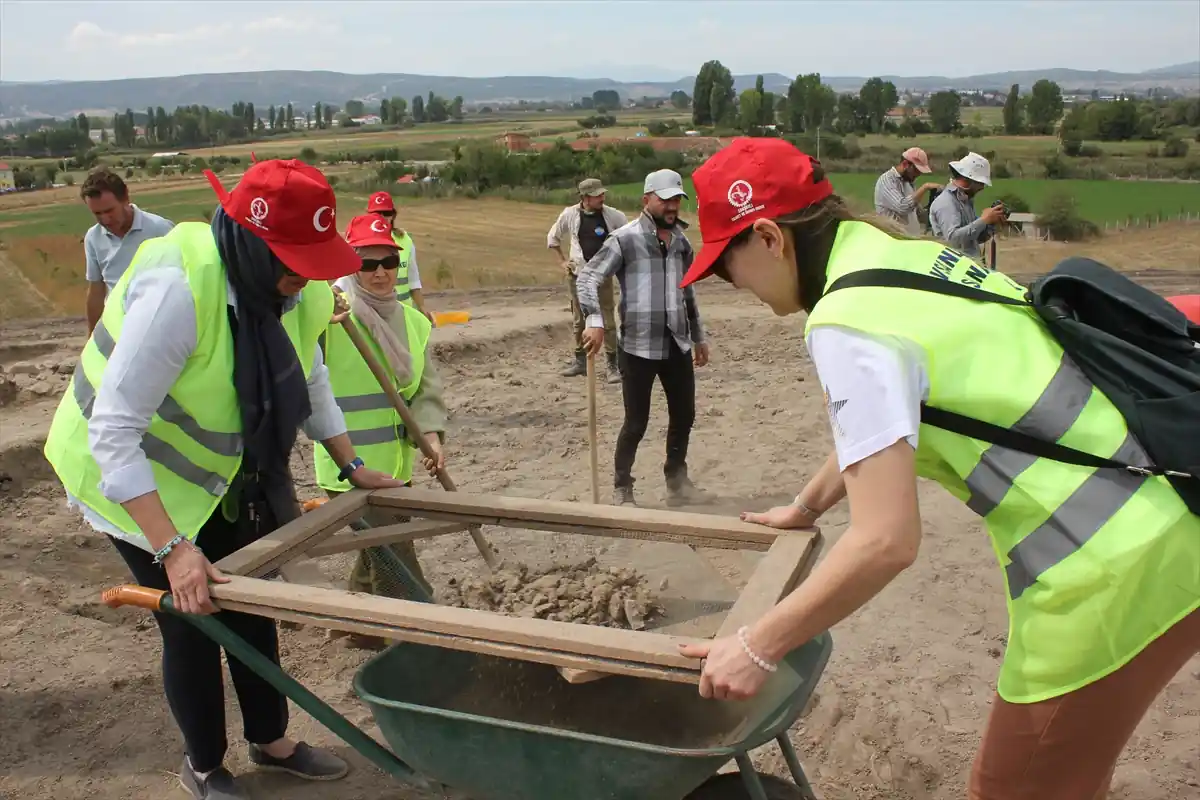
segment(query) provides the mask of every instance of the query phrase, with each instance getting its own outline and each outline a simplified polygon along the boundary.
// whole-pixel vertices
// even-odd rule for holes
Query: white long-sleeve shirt
[[[140,444],[152,418],[179,377],[197,344],[197,326],[194,300],[181,264],[168,260],[148,266],[131,281],[124,298],[125,314],[121,335],[110,355],[88,424],[89,446],[101,472],[100,490],[106,498],[118,505],[157,489],[151,465]],[[346,432],[345,420],[333,397],[320,348],[316,349],[312,371],[307,382],[312,414],[302,427],[310,439],[318,442]],[[68,495],[68,502],[81,510],[90,525],[101,532],[128,539],[122,532],[73,495]],[[237,300],[234,288],[228,285],[228,303],[237,312]],[[289,298],[284,309],[293,308],[299,298]],[[144,547],[144,540],[137,538],[129,541]]]

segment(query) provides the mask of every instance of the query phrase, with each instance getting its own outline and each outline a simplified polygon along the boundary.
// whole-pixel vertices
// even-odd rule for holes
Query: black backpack
[[[922,423],[1042,458],[1086,467],[1123,469],[1144,475],[1165,476],[1192,512],[1200,516],[1200,328],[1165,299],[1110,268],[1091,259],[1075,257],[1063,261],[1031,284],[1023,301],[928,275],[888,269],[868,269],[851,273],[833,282],[826,292],[860,286],[907,288],[985,302],[1032,307],[1067,355],[1122,414],[1130,431],[1144,449],[1153,464],[1147,468],[1096,456],[929,405],[922,407]]]

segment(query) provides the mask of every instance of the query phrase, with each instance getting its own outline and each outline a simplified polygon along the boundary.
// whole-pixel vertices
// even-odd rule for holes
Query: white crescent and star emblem
[[[375,203],[378,205],[382,205],[384,202],[384,198],[381,196],[375,198]]]
[[[333,209],[329,206],[323,206],[318,208],[314,214],[312,220],[313,228],[319,232],[324,232],[328,230],[333,218]],[[325,211],[330,211],[330,222],[323,225],[321,223],[321,216]]]
[[[380,233],[386,233],[386,224],[381,220],[376,219],[372,221],[370,225],[370,229],[375,232]]]
[[[731,184],[728,191],[727,198],[731,205],[735,207],[741,207],[749,204],[753,195],[753,190],[750,184],[743,180],[737,180]]]
[[[250,204],[250,213],[252,218],[256,221],[261,222],[266,218],[269,212],[269,207],[267,201],[260,197],[256,197]]]

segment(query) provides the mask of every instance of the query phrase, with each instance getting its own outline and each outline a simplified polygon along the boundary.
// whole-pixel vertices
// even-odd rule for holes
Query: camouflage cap
[[[581,181],[578,185],[578,190],[581,196],[589,196],[594,197],[604,195],[607,191],[600,180],[595,178],[591,178]]]

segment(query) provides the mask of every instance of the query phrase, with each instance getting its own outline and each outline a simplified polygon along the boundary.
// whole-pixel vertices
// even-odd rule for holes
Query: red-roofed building
[[[506,148],[509,153],[528,152],[533,149],[531,139],[528,135],[520,133],[510,132],[500,137],[499,143]]]

